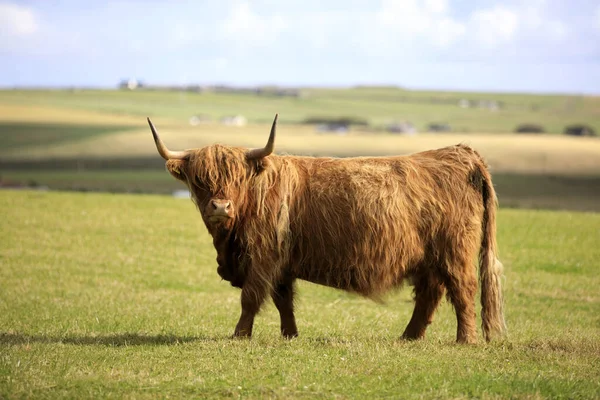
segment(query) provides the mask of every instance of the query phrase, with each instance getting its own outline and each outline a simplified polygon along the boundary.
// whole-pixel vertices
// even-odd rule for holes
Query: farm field
[[[412,312],[410,287],[389,295],[383,305],[336,290],[305,283],[299,285],[297,315],[300,337],[290,341],[279,338],[279,322],[275,307],[269,304],[257,318],[253,340],[230,340],[239,312],[239,291],[217,277],[213,245],[192,202],[165,196],[86,193],[64,193],[0,190],[0,258],[2,266],[0,285],[0,398],[132,398],[181,397],[221,398],[597,398],[600,388],[600,277],[598,273],[600,214],[591,213],[501,209],[498,218],[498,239],[505,270],[505,306],[509,333],[506,339],[486,344],[463,346],[454,344],[456,324],[450,304],[444,301],[424,341],[405,342],[398,339]]]
[[[429,123],[448,123],[457,132],[513,132],[517,125],[523,123],[539,123],[550,133],[562,133],[565,125],[584,122],[600,132],[600,98],[587,96],[539,95],[500,93],[474,93],[413,91],[390,87],[361,87],[355,88],[299,88],[297,97],[284,97],[243,93],[205,93],[170,91],[74,90],[0,90],[0,104],[32,108],[54,108],[74,110],[85,113],[112,114],[123,120],[135,117],[162,117],[186,123],[192,115],[201,115],[215,120],[227,115],[243,114],[250,123],[269,123],[275,113],[280,113],[286,123],[300,123],[309,117],[340,116],[361,118],[374,127],[382,128],[390,122],[409,120],[422,132]],[[462,100],[468,100],[474,104],[483,101],[495,101],[500,107],[495,111],[477,107],[462,108],[457,105]]]
[[[256,147],[264,144],[272,118],[276,112],[280,114],[276,153],[342,157],[404,154],[463,142],[472,146],[484,156],[491,168],[501,205],[509,207],[600,211],[600,139],[569,137],[559,134],[568,123],[587,123],[599,130],[600,103],[597,97],[407,91],[395,88],[351,88],[347,89],[302,89],[296,98],[227,93],[204,93],[157,91],[79,90],[4,90],[0,92],[0,181],[3,186],[17,185],[44,186],[57,190],[70,190],[151,193],[168,193],[184,188],[165,173],[164,164],[156,152],[145,119],[150,114],[168,146],[179,149],[197,147],[219,142],[237,146]],[[345,136],[317,133],[314,125],[300,124],[307,118],[318,116],[349,116],[365,119],[372,126],[368,128],[355,127]],[[409,118],[421,131],[431,122],[447,122],[456,129],[450,133],[420,133],[414,136],[399,135],[383,132],[384,124]],[[459,108],[457,102],[463,99],[494,99],[504,106],[498,111]],[[545,126],[549,133],[542,135],[510,134],[517,123],[537,122]],[[244,127],[223,126],[217,122],[220,117],[242,112],[250,122]],[[211,121],[190,127],[189,116],[206,115]]]
[[[416,136],[354,132],[344,136],[319,134],[310,125],[285,125],[286,117],[280,114],[276,144],[276,153],[338,157],[391,155],[406,154],[461,143],[471,145],[481,153],[496,172],[572,175],[600,175],[600,138],[577,138],[555,135],[522,135],[475,133],[470,134],[452,133],[439,134],[423,133]],[[156,149],[145,118],[139,117],[134,126],[120,125],[115,126],[90,124],[74,125],[66,123],[54,124],[23,122],[18,131],[14,122],[0,122],[0,135],[6,139],[0,146],[0,159],[4,161],[15,161],[22,160],[31,163],[48,160],[60,163],[66,160],[76,160],[84,163],[98,159],[111,160],[138,158],[157,158]],[[181,123],[173,123],[161,117],[152,119],[163,139],[170,147],[180,149],[200,147],[216,143],[246,147],[256,147],[263,146],[268,136],[270,123],[249,125],[245,127],[233,127],[211,124],[194,127]]]

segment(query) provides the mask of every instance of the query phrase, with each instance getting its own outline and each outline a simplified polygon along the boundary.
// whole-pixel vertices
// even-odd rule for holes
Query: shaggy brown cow
[[[415,308],[411,319],[403,334],[404,339],[422,338],[445,291],[457,314],[457,342],[476,343],[475,300],[477,285],[477,269],[472,261],[479,255],[483,334],[488,341],[505,330],[501,289],[502,266],[496,257],[496,196],[487,167],[481,157],[468,146],[458,145],[411,155],[394,157],[322,158],[273,155],[277,115],[266,148],[250,150],[218,144],[185,151],[169,151],[148,119],[158,151],[165,160],[167,169],[175,178],[186,183],[211,235],[218,255],[218,274],[241,289],[241,316],[235,330],[235,336],[251,336],[254,319],[266,297],[270,294],[280,314],[282,334],[287,337],[297,336],[293,305],[295,279],[301,279],[375,298],[408,280],[414,286]]]

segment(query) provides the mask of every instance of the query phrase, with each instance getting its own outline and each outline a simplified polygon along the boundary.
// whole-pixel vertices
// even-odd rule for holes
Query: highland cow
[[[241,314],[233,336],[251,336],[255,317],[267,297],[271,296],[280,314],[282,334],[286,337],[298,336],[293,307],[295,281],[299,279],[376,298],[406,281],[414,286],[415,309],[402,337],[406,339],[422,339],[445,292],[456,313],[458,343],[473,343],[477,341],[475,302],[478,280],[474,261],[478,255],[482,311],[482,328],[486,340],[502,334],[505,328],[501,287],[502,266],[497,257],[496,232],[496,196],[487,166],[476,151],[462,144],[405,156],[340,158],[281,156],[273,154],[277,117],[276,115],[266,147],[251,150],[217,144],[184,151],[171,151],[164,145],[152,123],[148,120],[159,153],[166,161],[166,167],[170,174],[187,185],[217,249],[218,275],[241,289]]]

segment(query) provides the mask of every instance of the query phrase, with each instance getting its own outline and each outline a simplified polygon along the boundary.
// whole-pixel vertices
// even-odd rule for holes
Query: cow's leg
[[[433,315],[440,302],[444,292],[444,286],[440,280],[435,276],[431,274],[424,274],[414,279],[415,303],[415,307],[411,319],[402,336],[403,339],[413,340],[423,338],[428,325],[433,321]]]
[[[448,296],[455,310],[457,318],[457,343],[477,343],[476,324],[475,300],[477,288],[477,279],[475,273],[475,269],[470,261],[462,264],[463,266],[460,271],[447,277],[446,281],[446,285],[448,292]]]
[[[241,306],[242,310],[241,315],[234,332],[234,337],[251,337],[253,326],[255,316],[259,311],[266,297],[267,293],[266,285],[256,280],[246,280],[242,289],[241,298]]]
[[[296,325],[293,306],[294,286],[293,280],[288,282],[283,282],[276,286],[272,293],[273,300],[279,312],[281,321],[281,332],[284,337],[289,338],[298,336],[297,326]]]

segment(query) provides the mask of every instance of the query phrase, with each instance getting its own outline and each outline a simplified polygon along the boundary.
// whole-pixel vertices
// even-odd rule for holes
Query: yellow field
[[[600,175],[600,140],[592,138],[577,138],[554,135],[531,135],[455,133],[447,134],[435,134],[427,133],[409,136],[352,132],[345,136],[330,134],[318,134],[312,126],[286,125],[282,115],[276,143],[276,152],[293,154],[345,156],[405,154],[460,143],[465,143],[477,149],[487,160],[494,171],[517,173],[581,175]],[[79,141],[39,146],[34,143],[26,147],[0,153],[2,159],[28,159],[86,157],[121,157],[154,156],[156,152],[145,118],[128,116],[110,115],[80,111],[27,108],[27,113],[16,107],[2,106],[0,110],[0,121],[13,121],[43,123],[78,123],[110,125],[139,125],[139,129],[107,135],[96,136]],[[252,147],[262,146],[266,141],[270,125],[249,125],[245,127],[230,127],[213,124],[194,127],[156,117],[154,121],[164,141],[173,149],[193,148],[215,143]]]
[[[128,115],[109,115],[83,110],[73,110],[66,108],[59,108],[24,105],[0,104],[0,122],[39,123],[83,124],[94,125],[133,125],[139,123],[139,119]]]

